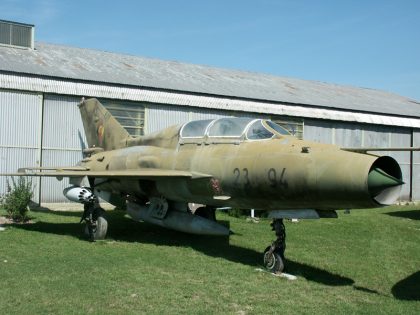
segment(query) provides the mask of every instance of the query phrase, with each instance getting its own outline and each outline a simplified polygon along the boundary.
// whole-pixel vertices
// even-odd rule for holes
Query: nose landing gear
[[[272,229],[276,234],[277,238],[270,246],[265,249],[264,254],[264,264],[265,268],[274,273],[280,273],[284,270],[284,266],[285,260],[284,254],[286,247],[286,232],[284,224],[282,219],[274,219],[272,223],[271,222]]]
[[[96,196],[92,201],[84,203],[84,211],[81,218],[80,222],[86,221],[84,233],[92,243],[97,240],[105,239],[108,225],[107,221],[104,216],[105,212],[100,206],[98,202]]]

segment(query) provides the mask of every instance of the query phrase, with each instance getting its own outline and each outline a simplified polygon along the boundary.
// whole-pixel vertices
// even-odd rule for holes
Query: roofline
[[[30,27],[35,27],[35,25],[34,24],[30,24],[18,22],[6,20],[0,19],[0,22],[10,23],[11,24]]]
[[[352,111],[346,111],[327,108],[309,108],[299,104],[292,104],[257,101],[210,95],[191,94],[167,91],[160,89],[139,88],[112,84],[105,84],[58,79],[36,76],[28,76],[24,77],[0,72],[0,85],[3,89],[23,91],[37,93],[46,93],[60,95],[66,95],[78,97],[90,97],[114,99],[159,104],[231,111],[257,113],[265,116],[274,115],[296,117],[303,117],[307,119],[315,119],[394,126],[414,128],[420,128],[420,117],[400,117],[375,113],[371,114]]]
[[[0,67],[5,73],[43,78],[47,80],[65,81],[90,84],[101,84],[105,86],[138,89],[146,89],[150,91],[163,91],[174,94],[188,95],[197,95],[212,98],[217,97],[234,101],[253,101],[257,104],[286,104],[307,107],[307,111],[321,109],[340,111],[342,115],[346,113],[369,113],[375,115],[389,115],[393,117],[413,117],[420,118],[419,101],[390,92],[374,89],[317,81],[283,77],[268,74],[206,66],[130,55],[84,48],[46,44],[37,42],[37,49],[30,52],[0,50],[0,57],[5,60]],[[261,109],[252,109],[254,113]],[[28,61],[22,64],[22,59]]]
[[[30,72],[17,72],[0,70],[0,73],[15,75],[24,75],[30,78],[35,78],[59,80],[64,80],[69,82],[93,84],[98,84],[115,87],[128,88],[143,89],[157,92],[161,91],[170,93],[174,93],[184,95],[186,94],[191,95],[217,98],[224,99],[228,98],[234,100],[255,102],[269,104],[275,104],[293,106],[303,106],[309,108],[316,109],[331,110],[350,113],[357,113],[395,117],[420,119],[420,115],[418,116],[400,115],[394,114],[380,113],[372,111],[357,110],[313,104],[301,103],[285,102],[273,100],[242,97],[219,94],[214,94],[201,92],[197,92],[185,90],[180,90],[161,88],[151,86],[139,85],[134,85],[119,83],[81,79],[61,77],[62,76],[52,76],[29,73]],[[416,100],[409,100],[412,102],[419,104]],[[67,95],[73,95],[72,93]]]

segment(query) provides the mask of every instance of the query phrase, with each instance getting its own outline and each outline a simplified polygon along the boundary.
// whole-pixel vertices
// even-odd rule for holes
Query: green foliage
[[[16,221],[25,221],[27,218],[28,209],[28,205],[33,195],[32,181],[26,177],[19,177],[16,181],[14,177],[11,177],[11,185],[9,179],[7,179],[7,192],[0,197],[0,205],[6,210],[8,217],[9,217]]]

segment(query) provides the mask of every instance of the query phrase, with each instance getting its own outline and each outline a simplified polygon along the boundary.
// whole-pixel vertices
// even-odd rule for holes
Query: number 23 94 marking
[[[285,176],[286,168],[283,168],[279,177],[275,168],[270,168],[268,172],[268,178],[269,184],[271,188],[282,187],[287,188],[288,186],[287,179],[286,181]]]
[[[270,168],[267,173],[267,179],[270,187],[273,188],[281,187],[284,188],[288,188],[288,183],[285,178],[286,168],[282,169],[279,175],[275,168]],[[234,185],[237,186],[243,184],[245,188],[250,187],[251,183],[249,177],[249,172],[247,168],[240,169],[236,167],[233,171],[234,177],[235,175],[234,181]]]
[[[242,176],[243,180],[243,184],[245,187],[249,187],[251,184],[249,178],[249,172],[247,168],[243,168],[242,171],[238,168],[236,168],[233,170],[234,176],[235,174],[234,185],[236,186],[240,184],[240,180]]]

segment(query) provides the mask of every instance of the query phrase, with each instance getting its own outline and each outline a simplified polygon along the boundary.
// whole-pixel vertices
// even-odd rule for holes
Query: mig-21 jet
[[[148,135],[132,137],[96,99],[82,100],[79,106],[89,148],[83,150],[85,157],[75,167],[43,168],[25,168],[12,175],[31,176],[69,177],[71,186],[63,190],[66,198],[85,204],[83,218],[86,222],[86,231],[92,240],[106,238],[107,222],[98,201],[99,197],[113,204],[125,202],[128,214],[135,220],[141,220],[164,227],[188,233],[211,235],[229,235],[229,229],[215,220],[215,209],[222,207],[262,210],[267,210],[273,221],[272,226],[277,238],[264,252],[264,264],[271,271],[280,272],[284,269],[285,229],[282,219],[336,217],[336,209],[366,208],[392,204],[397,200],[403,183],[401,170],[397,162],[391,157],[352,152],[333,145],[298,140],[282,127],[269,120],[245,118],[222,118],[211,120],[190,121],[181,126],[173,126]],[[192,213],[189,208],[190,203],[204,205]]]

